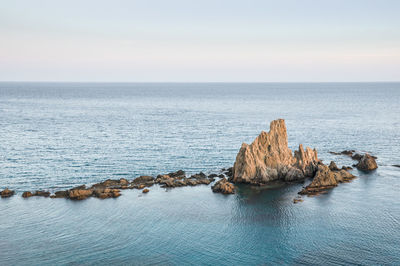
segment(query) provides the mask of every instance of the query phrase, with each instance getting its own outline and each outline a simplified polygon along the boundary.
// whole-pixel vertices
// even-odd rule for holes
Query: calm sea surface
[[[16,190],[17,196],[0,200],[0,264],[42,265],[67,264],[203,264],[211,265],[276,264],[323,264],[400,265],[400,169],[391,165],[400,164],[400,83],[278,83],[254,84],[205,83],[201,84],[171,83],[146,84],[130,83],[0,83],[0,191],[6,187]],[[268,130],[270,121],[279,118],[286,119],[290,148],[296,149],[299,143],[316,148],[324,162],[335,160],[339,166],[355,163],[347,157],[330,155],[329,151],[352,149],[369,152],[378,157],[379,169],[369,174],[353,171],[359,177],[351,183],[343,184],[326,194],[307,198],[300,204],[291,203],[303,184],[263,188],[240,186],[237,195],[213,194],[209,186],[186,187],[167,190],[154,185],[146,196],[136,190],[124,190],[120,198],[101,200],[94,198],[79,202],[62,199],[37,198],[23,199],[20,194],[26,190],[47,189],[54,191],[82,184],[90,184],[107,179],[134,178],[140,175],[155,175],[182,169],[189,174],[197,172],[213,173],[232,165],[242,142],[250,143],[262,130]]]

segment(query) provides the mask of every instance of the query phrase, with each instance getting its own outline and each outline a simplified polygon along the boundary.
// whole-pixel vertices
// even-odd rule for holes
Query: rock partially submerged
[[[374,170],[378,168],[377,164],[373,156],[372,156],[367,153],[363,155],[359,161],[358,164],[355,165],[358,170],[367,171],[369,171]]]
[[[335,155],[346,155],[350,157],[354,160],[359,161],[362,159],[363,155],[359,153],[355,153],[357,152],[354,150],[345,150],[341,152],[328,152]],[[378,158],[375,156],[371,156],[372,158],[376,160]]]
[[[300,190],[299,194],[304,195],[313,195],[318,194],[328,189],[335,187],[340,183],[344,182],[348,182],[356,177],[345,170],[333,167],[331,162],[330,168],[322,163],[318,165],[318,169],[311,183],[301,191]]]
[[[93,195],[93,189],[87,189],[85,185],[84,185],[72,189],[68,191],[68,198],[74,200],[82,200],[87,198]]]
[[[25,191],[24,193],[23,191],[22,197],[24,198],[28,198],[34,196],[32,195],[34,194],[29,191]]]
[[[118,189],[128,189],[130,184],[130,183],[127,179],[123,178],[122,178],[118,180],[107,179],[106,181],[96,184],[95,184],[91,187],[95,188],[98,187],[102,187]]]
[[[189,186],[196,186],[202,184],[208,185],[217,178],[222,178],[211,187],[214,193],[235,194],[235,183],[244,183],[260,185],[266,184],[272,181],[282,181],[286,182],[301,181],[307,178],[313,179],[309,185],[302,190],[299,194],[311,195],[323,193],[328,189],[332,188],[343,182],[348,182],[355,177],[347,171],[353,168],[344,166],[340,169],[333,160],[328,167],[318,159],[317,151],[308,147],[304,149],[300,143],[298,150],[293,153],[288,147],[288,140],[285,122],[282,118],[271,122],[269,132],[262,132],[250,145],[243,143],[238,153],[233,167],[226,169],[222,169],[223,174],[213,174],[207,175],[202,172],[187,177],[183,170],[160,175],[155,178],[151,176],[140,176],[131,182],[124,178],[116,180],[109,179],[88,187],[84,185],[67,190],[58,191],[49,197],[54,198],[65,198],[75,200],[82,200],[91,197],[102,198],[115,198],[121,195],[120,190],[127,189],[141,189],[143,193],[148,193],[149,189],[145,188],[157,184],[165,188],[171,188]],[[361,170],[371,170],[377,168],[375,157],[366,154],[362,156],[358,154],[353,150],[346,150],[339,153],[330,152],[334,154],[343,154],[358,160],[357,168]],[[31,192],[27,191],[21,196],[25,197],[40,196],[48,197],[51,193],[44,191]],[[1,192],[1,197],[13,196],[13,191],[7,189]],[[302,201],[300,197],[292,201],[296,203]]]
[[[232,172],[232,182],[239,183],[264,184],[274,180],[293,181],[302,180],[308,177],[313,177],[316,171],[319,161],[316,150],[307,147],[305,151],[300,143],[299,150],[293,153],[288,147],[288,141],[285,123],[283,119],[279,119],[271,122],[269,132],[263,132],[249,145],[244,142],[236,157]]]
[[[121,195],[121,190],[128,189],[143,189],[142,192],[146,193],[150,191],[146,188],[154,185],[155,184],[159,184],[163,187],[170,188],[185,186],[194,186],[202,184],[206,184],[207,185],[214,181],[216,174],[212,175],[208,177],[202,172],[195,174],[188,178],[186,176],[185,172],[181,170],[163,175],[159,175],[155,178],[151,176],[140,176],[136,178],[131,182],[124,178],[118,180],[108,179],[105,181],[95,184],[90,187],[86,187],[85,185],[79,186],[68,190],[58,191],[49,197],[54,198],[65,198],[75,200],[83,200],[90,197],[94,197],[103,199],[108,198],[115,198]],[[27,197],[36,196],[37,192],[33,193],[29,192],[25,192],[22,197]]]
[[[303,202],[303,199],[299,198],[294,198],[293,201],[294,204],[296,204],[300,202]]]
[[[25,191],[22,195],[22,197],[27,198],[34,196],[48,197],[50,196],[50,192],[46,191],[36,191],[33,193],[29,191]]]
[[[4,190],[0,192],[1,198],[7,198],[13,196],[15,193],[16,192],[7,188],[5,189]]]
[[[208,185],[209,184],[216,179],[212,176],[208,177],[203,173],[202,172],[193,175],[188,178],[187,178],[185,174],[186,173],[181,170],[180,171],[173,173],[166,174],[162,175],[158,175],[155,181],[155,183],[157,183],[161,185],[161,187],[167,188],[171,188],[189,186],[196,186],[202,184]]]
[[[352,156],[352,154],[356,151],[354,150],[345,150],[341,152],[334,152],[330,151],[329,153],[333,154],[334,155],[345,155]]]
[[[331,161],[329,167],[330,170],[333,171],[338,171],[339,169],[334,161]]]
[[[304,150],[300,143],[299,150],[292,153],[288,146],[286,127],[283,119],[279,119],[271,122],[269,133],[263,132],[249,145],[244,143],[241,148],[237,156],[233,169],[233,177],[231,180],[236,183],[247,183],[260,185],[277,180],[288,182],[303,180],[308,177],[313,179],[311,183],[298,193],[309,195],[324,193],[328,189],[335,187],[340,183],[344,182],[348,182],[355,177],[347,171],[352,168],[344,167],[340,170],[332,160],[329,166],[324,165],[318,158],[317,151],[308,147]],[[337,154],[342,154],[352,156],[355,150],[347,150]],[[295,203],[301,200],[295,199]]]
[[[215,185],[212,186],[212,191],[217,193],[228,194],[234,194],[235,192],[235,188],[234,184],[230,183],[226,178],[222,178],[222,179],[216,182]]]
[[[151,176],[140,176],[132,181],[130,189],[131,188],[141,189],[145,187],[150,187],[154,185],[155,183],[155,178]]]

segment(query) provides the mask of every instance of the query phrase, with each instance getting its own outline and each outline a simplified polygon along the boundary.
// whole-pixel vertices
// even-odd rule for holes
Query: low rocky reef
[[[371,155],[367,153],[363,154],[358,153],[354,150],[345,150],[341,152],[330,152],[331,154],[338,155],[345,155],[350,157],[354,160],[358,161],[358,163],[352,165],[355,166],[358,170],[365,171],[370,171],[374,170],[378,168],[376,161],[377,157]]]
[[[338,167],[332,160],[327,167],[318,157],[317,151],[308,147],[304,149],[301,143],[298,150],[293,153],[288,147],[288,140],[286,127],[284,119],[279,119],[271,122],[269,132],[262,132],[250,145],[243,143],[236,157],[235,163],[232,168],[222,169],[220,173],[207,175],[202,172],[187,177],[185,172],[181,170],[165,174],[161,174],[156,177],[150,176],[140,176],[131,181],[124,178],[117,180],[110,179],[88,187],[84,185],[61,191],[56,191],[53,195],[48,191],[23,192],[22,197],[27,198],[37,196],[55,198],[64,198],[74,200],[82,200],[92,197],[103,199],[121,197],[121,190],[130,189],[138,189],[145,193],[151,192],[148,188],[156,184],[164,188],[172,188],[202,185],[208,185],[215,182],[211,188],[214,193],[233,194],[238,190],[235,185],[240,183],[261,186],[277,181],[288,183],[295,182],[304,182],[308,179],[312,179],[310,183],[301,190],[298,197],[293,200],[294,204],[302,201],[301,194],[310,196],[326,192],[342,183],[349,182],[356,177],[349,172],[353,168],[349,166]],[[363,154],[357,153],[353,150],[346,150],[341,152],[329,152],[333,154],[349,156],[359,163],[352,165],[362,171],[371,171],[378,167],[376,163],[377,158],[367,153]],[[15,194],[12,190],[6,189],[0,192],[2,198],[9,197]]]
[[[116,198],[121,196],[121,190],[128,189],[138,189],[145,193],[151,192],[148,188],[158,183],[162,188],[171,188],[188,186],[207,185],[215,181],[215,178],[225,178],[225,174],[212,174],[208,176],[201,172],[190,176],[191,177],[186,177],[186,173],[182,170],[179,171],[166,174],[159,175],[155,178],[152,176],[141,176],[130,181],[124,178],[117,180],[109,179],[103,182],[95,184],[89,187],[83,185],[67,190],[57,191],[52,195],[47,191],[34,191],[36,192],[25,191],[22,195],[22,197],[27,198],[35,196],[38,196],[54,198],[65,198],[73,200],[83,200],[92,197],[103,199],[110,198]],[[4,195],[12,196],[14,192],[10,193],[8,189],[4,190]],[[227,194],[225,190],[221,190],[221,193]],[[224,172],[229,174],[229,170]],[[234,187],[230,189],[234,192]],[[233,186],[230,182],[229,184]]]

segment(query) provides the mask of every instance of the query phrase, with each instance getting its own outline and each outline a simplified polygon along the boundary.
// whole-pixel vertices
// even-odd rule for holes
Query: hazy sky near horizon
[[[0,0],[0,80],[7,81],[170,81],[255,81],[400,81],[400,0],[244,0],[240,1],[230,0],[147,0],[139,1],[117,0],[70,0],[66,1],[48,0]]]

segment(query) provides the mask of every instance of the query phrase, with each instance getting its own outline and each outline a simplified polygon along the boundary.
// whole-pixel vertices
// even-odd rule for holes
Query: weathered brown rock
[[[186,181],[187,185],[192,186],[196,186],[197,184],[197,180],[193,179],[187,179]]]
[[[122,178],[118,180],[107,179],[106,181],[96,184],[93,185],[92,188],[101,187],[111,188],[122,189],[127,189],[129,185],[129,181],[127,179],[123,178]]]
[[[378,168],[377,164],[373,156],[372,156],[367,153],[364,155],[363,155],[358,164],[356,164],[357,169],[364,171],[370,171]]]
[[[353,150],[345,150],[341,152],[330,152],[331,154],[338,155],[346,155],[350,157],[354,160],[360,161],[363,156],[363,155],[359,153],[354,153],[357,151]],[[377,159],[377,157],[375,156],[371,156],[372,158]]]
[[[331,161],[329,167],[330,170],[333,171],[338,171],[339,169],[334,161]]]
[[[346,155],[351,157],[355,151],[356,150],[345,150],[341,152],[334,152],[330,151],[329,153],[333,154],[334,155]]]
[[[335,175],[329,168],[328,166],[319,163],[317,172],[310,185],[309,185],[301,191],[300,190],[299,194],[315,194],[323,190],[327,189],[332,188],[338,185],[338,181],[336,180]]]
[[[161,182],[159,183],[163,185],[160,187],[170,187],[168,188],[176,187],[175,179],[171,178],[170,178],[166,180],[164,180]]]
[[[357,161],[361,160],[362,156],[362,155],[358,153],[354,153],[356,154],[351,155],[351,157],[353,160],[357,160]]]
[[[214,183],[216,184],[212,186],[212,191],[217,193],[228,194],[234,194],[235,192],[235,188],[234,184],[230,183],[226,178],[224,178]]]
[[[161,187],[166,188],[171,188],[187,186],[194,186],[202,184],[206,184],[207,185],[214,181],[213,178],[209,178],[202,172],[192,175],[188,178],[186,178],[185,173],[184,171],[180,170],[179,171],[167,174],[162,175],[158,175],[156,179],[155,178],[155,183],[157,183],[161,185]]]
[[[211,180],[207,178],[199,178],[201,179],[197,179],[197,184],[202,184],[209,185],[211,182]]]
[[[130,189],[131,188],[142,189],[144,185],[144,187],[150,187],[154,185],[155,183],[155,178],[151,176],[140,176],[132,181]]]
[[[48,197],[50,196],[50,192],[46,191],[35,191],[35,194],[34,192],[33,196],[37,196]]]
[[[16,193],[12,190],[10,190],[8,188],[4,189],[4,190],[0,192],[1,197],[4,198],[10,197],[14,195]]]
[[[200,173],[192,175],[190,178],[199,179],[203,179],[207,177],[203,172],[200,172]]]
[[[132,184],[141,184],[154,183],[155,178],[151,176],[141,176],[137,178],[132,181]]]
[[[26,198],[31,197],[34,195],[29,191],[25,191],[24,193],[23,191],[22,197]]]
[[[67,198],[69,194],[69,192],[67,191],[58,191],[56,192],[54,193],[56,194],[49,196],[52,198]]]
[[[186,177],[186,175],[184,171],[183,170],[179,170],[175,172],[173,172],[168,174],[171,178],[178,179],[182,179]]]
[[[100,188],[95,188],[93,192],[93,196],[101,199],[110,198],[115,198],[121,196],[120,191],[119,189],[111,188],[104,188],[98,187]]]
[[[141,192],[144,193],[148,193],[149,191],[149,189],[145,189]]]
[[[317,169],[318,159],[317,152],[307,147],[305,151],[300,144],[299,150],[294,153],[288,148],[288,143],[285,123],[283,119],[271,121],[269,133],[263,131],[250,145],[243,143],[241,148],[237,156],[232,172],[233,177],[231,181],[235,182],[252,183],[258,184],[276,180],[294,181],[303,179],[308,176],[312,177]]]
[[[170,176],[166,174],[164,175],[158,175],[156,179],[155,178],[155,183],[162,184],[163,184],[167,181],[171,179],[173,180],[174,179],[170,177]]]
[[[27,191],[25,191],[22,195],[22,197],[26,198],[34,196],[50,197],[48,196],[50,196],[50,192],[44,191],[35,191],[34,193]]]
[[[83,185],[73,189],[69,190],[68,195],[69,198],[75,200],[82,200],[87,198],[93,195],[93,189],[85,189],[87,188]]]
[[[318,166],[318,170],[310,185],[309,185],[301,191],[300,190],[299,194],[304,194],[311,195],[318,194],[327,189],[335,187],[340,183],[344,182],[348,182],[356,177],[345,170],[336,168],[337,170],[331,170],[335,168],[332,164],[329,167],[321,163]]]
[[[345,150],[340,153],[341,154],[351,156],[352,156],[352,154],[356,151],[354,150]]]
[[[334,175],[335,178],[338,183],[347,182],[355,178],[356,177],[347,171],[342,169],[340,169],[336,171],[333,171]]]

